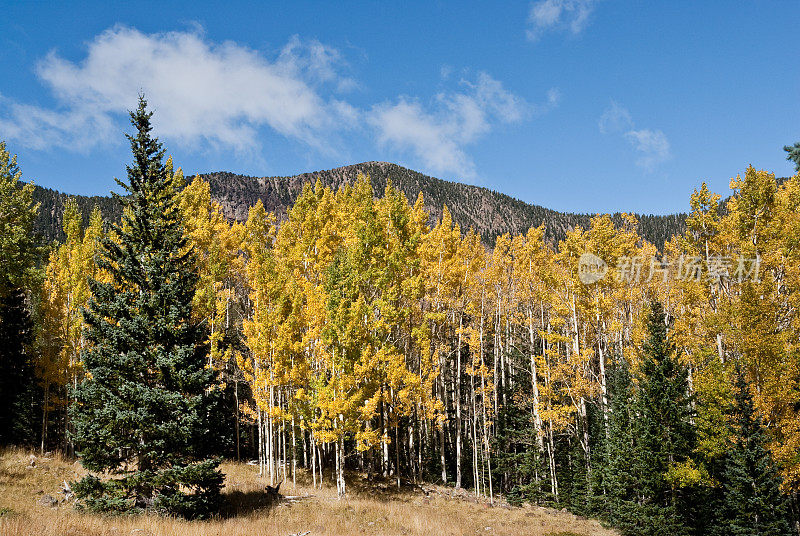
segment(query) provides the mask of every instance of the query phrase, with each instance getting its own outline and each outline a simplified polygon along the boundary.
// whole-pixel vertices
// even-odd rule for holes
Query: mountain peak
[[[526,233],[530,228],[545,224],[545,239],[555,244],[564,237],[567,231],[577,226],[588,227],[591,215],[559,212],[519,200],[483,187],[438,179],[390,162],[368,161],[326,170],[314,171],[291,176],[255,177],[223,171],[201,174],[202,178],[209,182],[213,198],[220,203],[227,218],[245,222],[250,207],[259,200],[280,219],[284,218],[306,184],[320,181],[322,185],[335,190],[346,184],[354,183],[359,173],[369,175],[375,195],[381,195],[389,181],[413,203],[421,192],[432,224],[441,216],[443,206],[447,206],[455,223],[465,232],[472,227],[487,245],[493,245],[496,237],[507,232],[514,234]],[[38,187],[35,194],[42,207],[36,229],[49,239],[62,238],[61,217],[66,194]],[[660,248],[673,234],[683,232],[685,214],[663,216],[639,215],[639,230],[641,236]],[[107,219],[117,219],[120,214],[119,202],[109,197],[92,197],[74,196],[88,221],[88,214],[95,205],[99,206]],[[621,223],[620,214],[614,214],[615,223]]]

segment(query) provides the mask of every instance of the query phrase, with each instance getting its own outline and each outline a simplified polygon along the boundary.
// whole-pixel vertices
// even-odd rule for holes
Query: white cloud
[[[401,148],[409,148],[422,160],[424,164],[435,172],[450,171],[466,176],[474,176],[474,164],[463,150],[460,143],[455,139],[458,135],[458,117],[437,117],[425,111],[419,103],[401,97],[397,103],[376,105],[367,120],[378,130],[379,142]]]
[[[84,151],[116,132],[112,118],[106,114],[98,112],[90,107],[79,107],[67,110],[55,111],[16,102],[0,95],[0,138],[18,141],[21,144],[34,149],[40,150],[55,146],[65,147],[80,151]]]
[[[610,106],[605,110],[598,123],[599,128],[601,133],[615,133],[631,129],[633,126],[633,122],[628,110],[622,107],[612,100]]]
[[[531,4],[528,19],[528,27],[526,31],[527,38],[532,41],[538,40],[545,32],[555,29],[566,29],[574,35],[581,33],[588,24],[589,18],[594,9],[597,0],[539,0]]]
[[[557,88],[550,88],[547,93],[547,102],[544,108],[552,108],[557,107],[561,100],[561,91]]]
[[[625,135],[628,140],[641,155],[637,162],[638,165],[648,171],[652,171],[657,165],[666,161],[671,157],[670,150],[670,145],[666,137],[663,132],[659,130],[642,129],[640,130],[629,130]]]
[[[424,103],[412,96],[399,96],[365,108],[352,105],[342,94],[360,86],[345,74],[349,67],[339,51],[316,41],[306,41],[293,36],[283,48],[271,56],[230,41],[218,43],[208,40],[199,26],[187,31],[147,34],[130,27],[114,26],[88,42],[86,56],[78,62],[65,59],[54,50],[36,65],[37,75],[55,97],[55,105],[49,108],[12,100],[0,94],[0,137],[34,149],[60,148],[85,152],[123,140],[120,130],[140,92],[144,92],[154,113],[155,132],[164,140],[191,150],[224,149],[252,156],[259,150],[259,137],[266,129],[319,150],[335,153],[347,132],[365,135],[389,152],[406,152],[432,172],[475,178],[475,167],[467,148],[499,125],[517,123],[558,106],[561,93],[555,88],[549,90],[541,103],[530,104],[484,72],[467,77],[468,71],[442,66],[442,83],[452,87]]]
[[[337,91],[346,92],[359,88],[357,83],[353,78],[341,76],[340,71],[348,65],[338,50],[323,44],[315,39],[305,44],[300,40],[299,36],[294,35],[283,49],[280,56],[280,62],[292,72],[302,68],[311,80],[325,83],[330,82],[335,84]]]
[[[629,111],[612,100],[610,105],[604,112],[598,122],[599,131],[604,134],[621,134],[633,147],[640,155],[636,162],[637,165],[649,172],[653,171],[657,166],[671,158],[670,145],[666,136],[661,130],[647,129],[635,129],[633,120]]]
[[[474,163],[465,150],[466,146],[474,142],[498,124],[519,122],[537,113],[541,113],[557,105],[559,98],[558,89],[548,91],[547,104],[534,106],[505,89],[500,82],[485,73],[479,73],[475,81],[461,80],[464,91],[437,94],[432,107],[425,107],[419,101],[406,97],[400,97],[395,103],[387,102],[374,106],[367,115],[367,121],[377,131],[379,142],[396,150],[409,151],[419,158],[425,167],[436,173],[451,173],[467,178],[475,178]]]
[[[264,125],[287,137],[296,139],[316,147],[323,147],[327,142],[321,133],[352,118],[352,110],[339,101],[323,99],[317,90],[318,85],[331,84],[340,90],[351,88],[353,81],[337,73],[343,62],[338,52],[315,41],[306,44],[294,37],[272,62],[258,52],[232,42],[215,43],[205,40],[200,31],[145,34],[133,28],[117,26],[102,33],[89,43],[87,56],[83,61],[74,63],[52,52],[37,65],[37,75],[52,91],[59,104],[53,110],[0,99],[0,134],[34,148],[58,146],[84,150],[118,137],[114,120],[135,106],[138,92],[144,92],[156,114],[154,118],[159,135],[189,146],[205,143],[248,152],[258,147],[257,130]]]

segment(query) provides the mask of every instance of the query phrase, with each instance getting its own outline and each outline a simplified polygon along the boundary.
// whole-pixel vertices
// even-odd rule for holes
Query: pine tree
[[[796,142],[796,143],[790,146],[784,146],[784,151],[788,152],[787,160],[792,161],[796,167],[796,171],[800,172],[800,142]]]
[[[599,457],[595,470],[602,480],[604,497],[595,496],[596,513],[613,525],[623,529],[628,513],[635,507],[637,486],[636,465],[631,463],[635,458],[635,438],[634,429],[635,415],[633,381],[629,366],[623,358],[616,357],[614,366],[610,368],[608,375],[609,415],[608,424],[608,435],[602,439],[604,456]],[[594,494],[599,494],[601,490],[597,489]]]
[[[39,396],[37,392],[31,359],[32,327],[30,305],[31,290],[38,284],[37,263],[41,252],[32,228],[40,206],[33,201],[33,184],[22,185],[18,182],[21,176],[15,157],[10,155],[4,142],[0,142],[0,368],[3,372],[0,376],[0,445],[31,443],[36,436],[35,425]]]
[[[34,225],[39,209],[39,204],[34,201],[34,187],[32,183],[20,184],[21,172],[17,164],[16,155],[12,156],[7,150],[5,142],[0,141],[0,265],[3,269],[0,273],[0,296],[12,295],[20,289],[29,291],[38,278],[37,267],[41,252],[37,243],[38,238],[34,232]]]
[[[36,441],[38,419],[41,397],[35,378],[31,352],[33,326],[25,292],[21,288],[0,298],[0,365],[3,371],[0,375],[0,445],[31,445]]]
[[[198,278],[193,254],[184,236],[176,200],[176,186],[163,160],[164,152],[159,141],[151,136],[151,113],[147,111],[145,97],[140,97],[138,109],[130,115],[137,134],[128,137],[135,161],[128,168],[128,184],[117,181],[130,195],[119,198],[125,208],[122,224],[113,227],[114,238],[103,239],[99,265],[111,275],[112,282],[91,281],[92,298],[85,313],[89,346],[81,355],[88,375],[76,389],[71,415],[75,428],[74,440],[83,465],[91,472],[108,472],[115,476],[106,482],[91,473],[73,487],[83,506],[96,511],[140,511],[144,509],[187,517],[206,517],[216,510],[223,478],[216,459],[197,460],[195,455],[206,425],[213,371],[206,369],[207,339],[205,324],[192,322],[192,303]]]
[[[647,319],[647,336],[642,347],[643,361],[641,365],[637,403],[638,416],[635,430],[637,441],[635,456],[637,479],[638,508],[633,509],[636,519],[630,521],[630,533],[675,535],[689,533],[680,512],[685,510],[686,497],[681,494],[681,490],[670,481],[669,474],[688,461],[695,442],[688,383],[688,370],[679,362],[674,346],[668,338],[668,318],[660,302],[653,301]]]
[[[766,446],[766,440],[761,417],[756,411],[743,371],[738,368],[736,377],[734,401],[729,413],[735,441],[729,448],[722,476],[724,492],[723,506],[717,529],[719,535],[742,536],[789,536],[792,532],[789,525],[787,511],[787,499],[780,489],[781,478]]]

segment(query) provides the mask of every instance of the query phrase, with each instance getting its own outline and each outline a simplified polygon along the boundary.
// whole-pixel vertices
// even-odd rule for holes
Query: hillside
[[[253,177],[226,172],[201,174],[210,184],[213,197],[221,203],[227,217],[241,221],[247,218],[248,208],[260,199],[267,209],[282,218],[307,183],[313,184],[318,180],[324,185],[335,189],[346,183],[352,183],[360,173],[368,175],[378,196],[384,190],[388,181],[404,192],[412,204],[422,192],[426,208],[434,221],[440,217],[443,206],[448,206],[454,220],[464,230],[474,228],[489,245],[493,244],[496,237],[506,232],[514,234],[527,231],[531,226],[546,225],[546,238],[554,243],[563,238],[567,230],[579,225],[587,227],[591,215],[560,212],[524,202],[501,193],[482,187],[446,181],[425,175],[398,165],[384,162],[368,162],[327,170],[311,172],[289,177]],[[36,188],[36,199],[43,203],[36,229],[48,239],[61,239],[60,217],[66,194],[43,188]],[[685,213],[663,216],[639,215],[639,234],[659,247],[672,235],[683,232]],[[109,197],[92,197],[76,196],[80,207],[87,217],[93,205],[99,205],[106,218],[117,218],[120,212],[118,203]],[[615,221],[620,221],[621,214],[613,214]]]

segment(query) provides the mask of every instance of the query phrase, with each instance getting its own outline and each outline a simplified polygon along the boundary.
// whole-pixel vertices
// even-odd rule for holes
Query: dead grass
[[[351,475],[348,482],[351,492],[346,500],[337,500],[334,487],[326,485],[323,489],[313,489],[305,474],[298,473],[298,485],[294,490],[290,479],[280,490],[286,495],[311,495],[293,504],[265,504],[262,492],[265,482],[257,477],[257,468],[243,464],[226,463],[222,466],[226,474],[226,513],[218,519],[206,522],[191,522],[153,516],[109,517],[78,513],[67,502],[50,507],[42,499],[48,495],[59,500],[62,481],[77,479],[85,473],[79,464],[56,455],[48,459],[37,458],[36,468],[28,469],[29,453],[22,451],[0,452],[0,536],[283,536],[310,532],[308,536],[331,535],[394,535],[402,536],[499,535],[571,536],[578,535],[612,536],[617,533],[602,528],[596,521],[585,520],[569,514],[535,507],[513,508],[495,507],[464,497],[451,497],[446,488],[426,487],[427,493],[411,487],[398,491],[386,482],[368,483],[357,475]]]

